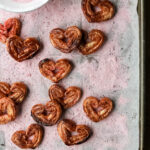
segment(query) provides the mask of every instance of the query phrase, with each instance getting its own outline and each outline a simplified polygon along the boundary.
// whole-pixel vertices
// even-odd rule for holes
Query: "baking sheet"
[[[41,75],[38,68],[38,64],[40,60],[47,57],[56,60],[62,58],[69,58],[74,64],[74,68],[70,75],[59,83],[65,87],[68,87],[73,85],[81,87],[83,91],[83,95],[81,101],[73,107],[67,110],[62,117],[72,119],[79,124],[83,123],[89,125],[92,129],[94,134],[92,136],[88,141],[80,145],[68,147],[64,145],[57,133],[57,126],[45,127],[45,134],[43,142],[37,149],[42,150],[48,149],[55,150],[119,150],[137,150],[139,147],[139,31],[139,27],[137,11],[137,0],[112,0],[116,7],[117,13],[113,19],[102,23],[88,23],[81,10],[81,0],[72,0],[68,1],[62,0],[51,0],[47,5],[35,11],[24,14],[9,13],[1,10],[0,13],[0,19],[2,22],[11,17],[19,17],[22,22],[22,31],[21,36],[25,38],[31,36],[37,37],[44,45],[43,49],[32,59],[19,63],[14,61],[8,54],[4,45],[0,43],[0,80],[12,83],[16,81],[24,81],[28,86],[31,91],[21,107],[21,111],[16,120],[6,125],[0,125],[0,149],[13,150],[17,150],[19,149],[11,142],[10,137],[16,130],[26,129],[28,125],[34,122],[30,114],[32,106],[39,103],[46,103],[49,99],[48,94],[48,90],[52,83]],[[75,51],[70,54],[64,54],[53,48],[49,41],[49,32],[54,28],[59,27],[64,28],[75,25],[85,30],[89,31],[94,28],[102,30],[107,37],[107,40],[102,48],[97,52],[88,56],[83,56],[77,51]],[[91,122],[85,115],[82,108],[83,100],[88,96],[93,96],[98,97],[106,96],[111,98],[114,102],[115,106],[114,110],[108,118],[98,123]]]

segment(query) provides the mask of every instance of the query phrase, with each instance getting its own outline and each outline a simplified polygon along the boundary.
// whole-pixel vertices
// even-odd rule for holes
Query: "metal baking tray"
[[[144,91],[145,85],[144,81],[145,79],[145,71],[144,67],[145,55],[145,36],[144,25],[145,27],[144,20],[144,0],[139,0],[138,2],[138,6],[137,10],[139,15],[139,33],[140,33],[139,35],[140,47],[139,51],[140,59],[139,65],[140,69],[140,94],[139,92],[140,96],[140,100],[139,111],[140,115],[139,122],[139,134],[140,132],[139,139],[139,150],[144,150],[144,119],[145,121],[144,116],[144,98],[145,92],[144,94],[145,89]]]
[[[144,2],[143,0],[139,0],[138,6],[139,22],[139,29],[140,37],[139,35],[140,41],[140,52],[139,50],[140,56],[140,63],[139,61],[140,65],[140,104],[139,113],[140,111],[139,126],[140,134],[139,141],[140,139],[139,144],[139,148],[140,150],[144,150],[144,94],[145,96],[144,90],[145,92],[144,88],[145,83],[144,82],[145,76],[144,72],[145,73],[144,65],[145,57],[145,33],[144,28],[145,30],[144,26],[145,28],[144,18],[145,14],[144,16]]]

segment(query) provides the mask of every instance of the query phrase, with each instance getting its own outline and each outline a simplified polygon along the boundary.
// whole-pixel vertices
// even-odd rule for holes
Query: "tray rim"
[[[138,7],[139,23],[139,30],[140,50],[139,52],[140,56],[140,60],[139,64],[140,70],[140,85],[139,89],[140,93],[140,98],[139,113],[140,111],[139,122],[139,150],[143,150],[144,148],[144,106],[145,102],[144,104],[145,87],[145,70],[144,66],[145,56],[145,32],[144,28],[145,26],[144,19],[145,21],[144,16],[145,16],[144,11],[144,2],[143,0],[139,0],[138,3]]]

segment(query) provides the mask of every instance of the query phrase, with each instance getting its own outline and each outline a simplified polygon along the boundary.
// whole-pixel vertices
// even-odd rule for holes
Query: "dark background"
[[[150,135],[150,64],[149,66],[150,62],[150,0],[144,0],[145,4],[145,34],[146,32],[145,37],[145,45],[146,43],[145,52],[145,129],[144,134],[145,132],[144,137],[144,150],[150,150],[150,137],[149,139]]]

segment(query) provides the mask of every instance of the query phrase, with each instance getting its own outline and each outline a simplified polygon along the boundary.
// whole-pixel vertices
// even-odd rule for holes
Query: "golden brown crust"
[[[5,25],[1,24],[0,25],[0,40],[2,43],[6,43],[7,38],[9,38],[11,36],[15,35],[19,35],[20,33],[21,26],[21,22],[16,18],[10,18],[3,24]]]
[[[34,120],[43,125],[47,126],[51,126],[57,123],[57,122],[60,118],[62,114],[62,110],[60,104],[57,102],[52,100],[52,101],[47,102],[47,104],[46,105],[40,104],[34,105],[32,108],[31,112],[31,116],[32,116]]]
[[[15,36],[10,36],[7,40],[6,44],[7,48],[7,50],[12,57],[17,61],[20,62],[30,58],[40,49],[40,45],[37,39],[33,38],[28,38],[24,40],[18,36],[14,35]]]
[[[22,103],[22,102],[25,98],[25,97],[27,94],[27,87],[24,83],[18,82],[12,84],[10,89],[9,98],[10,98],[17,104]]]
[[[108,116],[112,110],[113,108],[113,104],[111,100],[109,98],[105,97],[100,100],[100,102],[97,98],[90,96],[92,97],[88,97],[84,100],[83,105],[83,109],[86,114],[92,121],[97,122],[101,121],[102,120]]]
[[[55,100],[57,100],[65,109],[68,108],[72,107],[74,105],[80,100],[81,96],[81,89],[77,87],[73,86],[66,89],[66,90],[62,87],[56,84],[55,84],[51,86],[49,90],[49,93],[50,99]]]
[[[37,147],[41,142],[43,138],[43,130],[42,126],[41,126],[37,124],[31,124],[27,129],[26,131],[20,130],[22,131],[17,131],[12,135],[11,139],[13,143],[19,147],[24,149],[27,148],[31,148],[33,149]],[[31,138],[32,136],[32,140]]]
[[[53,46],[58,49],[62,52],[65,53],[69,53],[73,50],[76,49],[79,44],[82,37],[82,34],[79,28],[75,26],[70,26],[72,27],[69,27],[65,30],[59,28],[53,29],[50,33],[50,40]]]
[[[102,45],[104,42],[104,35],[102,31],[95,29],[94,29],[88,33],[88,35],[87,37],[85,32],[83,35],[83,37],[81,42],[78,48],[80,52],[84,55],[88,55],[93,53],[97,51]]]
[[[75,122],[71,121],[73,120],[63,119],[65,120],[60,121],[57,127],[58,133],[61,138],[65,144],[69,146],[72,145],[79,144],[85,142],[89,137],[91,133],[91,131],[89,127],[85,125],[76,125]],[[76,135],[72,135],[72,132],[76,132],[78,134]]]
[[[15,104],[10,98],[4,97],[0,99],[0,124],[5,124],[11,121],[15,120],[16,116],[16,108]]]
[[[115,10],[114,6],[110,1],[106,0],[82,0],[82,9],[85,16],[89,23],[90,22],[100,22],[105,21],[111,19],[114,15]],[[95,6],[96,8],[96,6],[100,8],[100,11],[95,11],[94,8]]]
[[[43,59],[45,60],[41,60],[39,63],[39,67],[41,74],[53,82],[55,82],[55,83],[67,76],[70,72],[72,68],[71,63],[66,59],[61,59],[56,62],[52,61],[54,60],[47,59]]]

